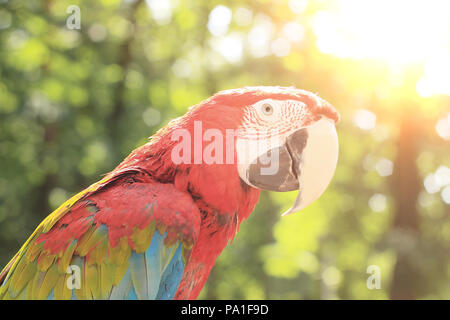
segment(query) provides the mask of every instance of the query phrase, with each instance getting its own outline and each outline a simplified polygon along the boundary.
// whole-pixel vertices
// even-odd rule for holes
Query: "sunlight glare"
[[[450,35],[450,21],[448,17],[450,10],[450,1],[440,0],[423,1],[419,0],[399,0],[395,1],[383,0],[337,0],[338,11],[319,11],[314,18],[314,28],[319,49],[323,52],[346,58],[353,58],[357,59],[364,58],[385,59],[392,62],[403,63],[425,60],[432,53],[439,52],[449,43]]]
[[[418,92],[420,96],[425,97],[429,97],[435,95],[450,95],[450,51],[440,53],[429,58],[425,66],[425,71],[423,76],[418,82],[416,87]]]

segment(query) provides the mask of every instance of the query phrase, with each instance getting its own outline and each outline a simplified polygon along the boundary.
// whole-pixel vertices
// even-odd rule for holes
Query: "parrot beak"
[[[299,190],[299,193],[292,207],[283,214],[283,216],[291,214],[304,208],[320,197],[328,186],[335,172],[338,156],[338,140],[334,122],[330,119],[324,117],[307,127],[298,130],[286,137],[285,141],[261,154],[248,165],[239,165],[240,177],[251,186],[266,190],[284,192],[288,191]]]

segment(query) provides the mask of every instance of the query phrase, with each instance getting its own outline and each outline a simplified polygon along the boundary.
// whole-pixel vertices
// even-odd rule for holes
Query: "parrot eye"
[[[273,114],[274,110],[272,105],[268,103],[264,103],[261,108],[264,115],[269,116]]]

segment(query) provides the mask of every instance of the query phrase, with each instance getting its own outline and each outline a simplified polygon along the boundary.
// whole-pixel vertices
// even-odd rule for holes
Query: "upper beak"
[[[310,126],[300,129],[289,135],[282,144],[269,150],[267,154],[259,156],[257,160],[253,162],[247,167],[245,180],[252,186],[267,190],[284,192],[298,189],[299,193],[292,207],[283,214],[283,216],[299,211],[318,199],[328,186],[334,174],[338,157],[338,142],[336,130],[333,121],[324,117]]]

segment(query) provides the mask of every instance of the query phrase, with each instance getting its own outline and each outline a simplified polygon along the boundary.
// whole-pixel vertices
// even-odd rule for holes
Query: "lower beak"
[[[266,190],[282,192],[298,190],[300,185],[299,183],[300,167],[302,152],[307,143],[308,135],[307,129],[302,128],[289,136],[284,144],[268,151],[266,155],[261,156],[253,163],[248,167],[248,181],[254,186]],[[275,168],[270,173],[268,169],[270,167]],[[266,158],[271,160],[267,162]]]
[[[321,196],[328,186],[334,174],[337,163],[338,153],[338,140],[334,124],[331,120],[324,118],[308,127],[300,129],[287,137],[286,141],[281,145],[268,151],[267,155],[261,156],[247,168],[246,176],[249,183],[255,187],[267,190],[284,192],[299,189],[299,193],[292,207],[282,215],[287,215],[299,211],[313,202]],[[273,170],[268,170],[269,166]],[[269,163],[266,158],[270,159]]]

